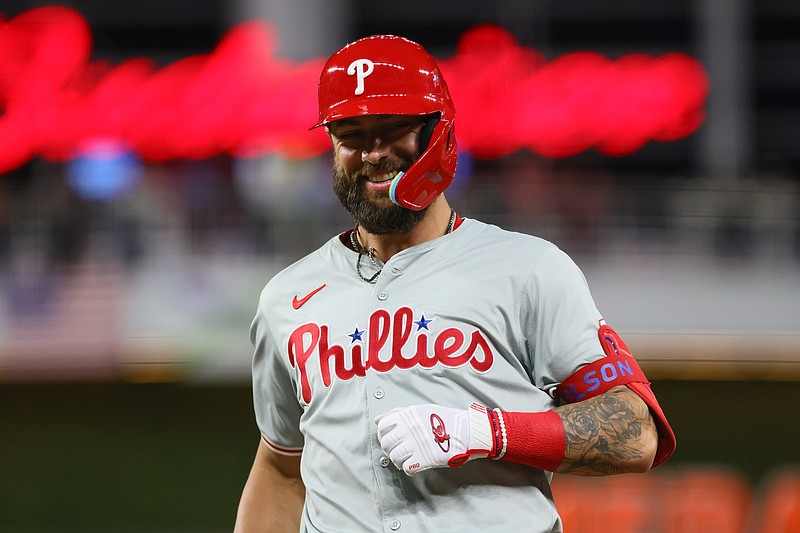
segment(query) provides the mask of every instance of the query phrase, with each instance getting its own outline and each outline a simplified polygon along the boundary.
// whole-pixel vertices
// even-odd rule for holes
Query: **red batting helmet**
[[[453,127],[455,110],[445,82],[435,61],[419,44],[401,37],[386,35],[378,35],[357,40],[338,51],[327,61],[321,74],[318,87],[319,119],[314,128],[342,119],[365,115],[389,114],[400,115],[432,115],[420,135],[420,156],[407,171],[394,178],[390,190],[391,199],[398,205],[416,211],[424,209],[452,182],[457,164],[456,142]]]

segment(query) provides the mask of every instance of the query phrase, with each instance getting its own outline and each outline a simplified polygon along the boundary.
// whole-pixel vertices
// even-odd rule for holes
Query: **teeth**
[[[369,178],[371,182],[378,183],[388,181],[396,177],[399,171],[392,171],[392,172],[373,175]]]

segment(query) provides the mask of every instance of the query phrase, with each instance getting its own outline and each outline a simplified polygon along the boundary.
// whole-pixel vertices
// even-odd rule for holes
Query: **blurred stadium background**
[[[318,139],[304,129],[314,121],[314,85],[323,58],[349,40],[373,33],[396,33],[420,41],[459,78],[453,97],[466,109],[458,134],[465,140],[458,179],[448,197],[461,214],[552,239],[582,266],[601,310],[637,355],[675,428],[680,443],[673,460],[653,474],[596,480],[556,477],[556,494],[571,532],[800,532],[800,429],[800,14],[800,4],[789,0],[682,0],[673,2],[508,0],[441,2],[366,0],[77,0],[43,13],[43,2],[0,0],[0,460],[0,532],[228,532],[258,439],[250,399],[248,327],[261,287],[274,272],[351,225],[330,192],[330,161]],[[546,119],[519,110],[540,100],[517,90],[515,72],[479,51],[505,41],[530,70],[564,60],[537,88],[547,93]],[[660,65],[666,57],[689,60],[691,75],[646,79],[599,84],[590,67],[600,62]],[[677,97],[677,114],[655,131],[646,119]],[[585,118],[598,94],[618,98],[606,115]],[[473,42],[471,63],[464,61],[464,37],[484,23],[494,25]],[[508,141],[539,126],[544,131],[527,145]],[[270,60],[266,76],[254,61]]]

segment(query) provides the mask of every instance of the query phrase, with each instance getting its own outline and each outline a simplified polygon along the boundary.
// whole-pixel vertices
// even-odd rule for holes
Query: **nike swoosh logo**
[[[313,296],[327,286],[323,284],[315,289],[305,296],[299,300],[297,295],[294,296],[292,300],[292,306],[295,310],[299,309]]]

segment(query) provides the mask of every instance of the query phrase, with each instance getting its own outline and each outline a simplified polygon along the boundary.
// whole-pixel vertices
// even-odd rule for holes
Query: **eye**
[[[348,140],[357,139],[364,135],[361,130],[350,130],[345,130],[338,132],[333,133],[341,140]]]

